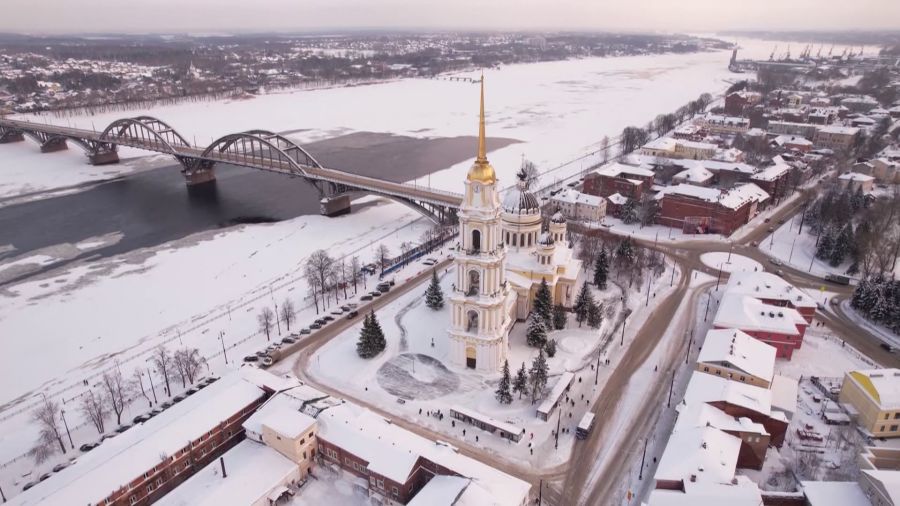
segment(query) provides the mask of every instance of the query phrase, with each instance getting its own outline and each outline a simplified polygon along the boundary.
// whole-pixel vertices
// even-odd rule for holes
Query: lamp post
[[[646,453],[649,437],[644,439],[644,447],[642,456],[641,467],[639,473],[639,481],[642,480],[642,475],[645,462]]]
[[[68,438],[70,442],[71,449],[74,450],[74,445],[68,425],[65,416],[65,410],[61,408],[61,417],[64,423]]]
[[[734,244],[733,240],[731,241],[730,242],[730,247],[726,263],[729,263],[730,265],[730,261],[733,249]]]
[[[277,303],[273,301],[275,309],[275,317],[279,336],[281,335],[280,324],[280,319],[279,319]]]
[[[225,361],[225,364],[228,365],[228,361],[226,352],[226,348],[224,342],[224,331],[220,331],[219,334],[219,338],[222,345],[223,352],[223,356]]]
[[[155,386],[152,380],[152,369],[148,369],[147,374],[151,385],[151,389],[154,397],[154,403],[158,404],[157,396],[155,390]]]

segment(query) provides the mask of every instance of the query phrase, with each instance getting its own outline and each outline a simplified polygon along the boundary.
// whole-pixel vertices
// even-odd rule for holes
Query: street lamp
[[[68,438],[70,442],[71,449],[74,450],[74,445],[69,428],[67,422],[65,418],[65,410],[61,408],[61,417],[64,423]]]
[[[157,396],[155,390],[155,386],[152,380],[152,369],[148,368],[147,373],[151,386],[151,388],[153,395],[154,399],[154,403],[158,404]]]
[[[224,331],[220,331],[219,334],[219,338],[222,345],[223,352],[223,356],[225,360],[225,363],[227,366],[228,362],[225,344],[224,345],[224,340],[223,336],[225,335]]]

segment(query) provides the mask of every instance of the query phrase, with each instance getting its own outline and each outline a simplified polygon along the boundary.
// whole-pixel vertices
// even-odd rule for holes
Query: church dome
[[[565,218],[561,212],[558,211],[552,215],[551,220],[553,223],[562,224],[566,223],[566,219]]]
[[[550,246],[554,245],[554,241],[550,233],[544,231],[539,237],[538,244],[544,246]]]
[[[517,182],[516,186],[508,191],[503,200],[503,208],[505,212],[516,214],[536,214],[540,212],[540,203],[536,196],[528,190],[527,179],[527,175],[521,169],[517,175]]]

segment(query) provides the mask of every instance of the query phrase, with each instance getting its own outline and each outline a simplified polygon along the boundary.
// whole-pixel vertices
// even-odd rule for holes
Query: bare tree
[[[309,294],[313,299],[316,310],[316,314],[319,315],[319,300],[318,295],[319,291],[316,281],[307,275],[307,289]],[[323,302],[323,309],[324,307],[324,300]]]
[[[609,159],[609,136],[604,136],[601,141],[600,149],[602,156],[601,164],[605,164]]]
[[[206,359],[200,355],[199,350],[195,348],[182,348],[174,353],[173,361],[181,379],[183,387],[188,383],[193,384],[194,380],[198,377],[203,365],[206,364]]]
[[[580,246],[577,250],[579,259],[582,260],[584,269],[591,271],[593,268],[598,254],[603,247],[603,241],[599,236],[592,234],[581,234]]]
[[[32,420],[37,423],[40,430],[38,439],[29,453],[37,463],[42,463],[60,450],[64,455],[66,451],[62,436],[61,421],[59,417],[60,409],[58,403],[45,396],[43,402],[32,414]]]
[[[91,421],[101,435],[104,431],[104,419],[108,413],[103,401],[102,396],[96,394],[90,389],[86,394],[82,395],[79,406],[80,410],[85,417]]]
[[[116,421],[117,425],[121,425],[121,416],[126,406],[129,392],[129,385],[118,368],[116,368],[103,374],[101,381],[102,386],[106,403],[110,409],[116,416]]]
[[[132,382],[137,385],[141,392],[141,395],[147,400],[149,405],[152,406],[152,402],[146,392],[143,385],[142,378],[144,370],[140,367],[138,367],[133,371],[132,378]]]
[[[325,250],[320,249],[315,251],[309,256],[305,269],[308,279],[313,279],[323,295],[323,307],[327,306],[327,298],[325,295],[334,271],[334,261]]]
[[[360,260],[358,256],[351,257],[350,265],[351,277],[353,285],[353,290],[355,295],[357,292],[357,285],[361,274],[361,269]]]
[[[172,357],[168,350],[161,344],[154,352],[152,359],[156,367],[163,376],[165,382],[167,395],[171,396],[170,382],[170,378],[173,368]]]
[[[290,332],[291,323],[295,320],[296,316],[296,311],[292,301],[287,297],[283,302],[280,311],[280,316],[281,320],[286,326],[288,332]]]
[[[381,268],[382,275],[386,266],[386,262],[390,259],[390,251],[388,247],[384,244],[380,244],[376,250],[376,260]]]
[[[347,291],[348,281],[347,283],[348,271],[348,267],[343,257],[340,261],[336,267],[336,277],[340,277],[340,284],[343,290],[344,299],[346,300],[348,298]]]
[[[258,321],[260,330],[266,333],[267,340],[270,340],[270,334],[274,321],[274,315],[273,310],[266,306],[267,307],[263,307],[258,316]]]

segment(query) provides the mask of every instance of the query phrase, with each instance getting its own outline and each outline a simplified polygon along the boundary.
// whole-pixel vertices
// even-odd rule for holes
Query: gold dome
[[[497,181],[494,169],[488,161],[486,157],[485,127],[484,106],[484,78],[482,74],[481,83],[480,110],[479,125],[478,150],[477,157],[466,178],[470,181],[476,181],[485,184],[493,184]]]

